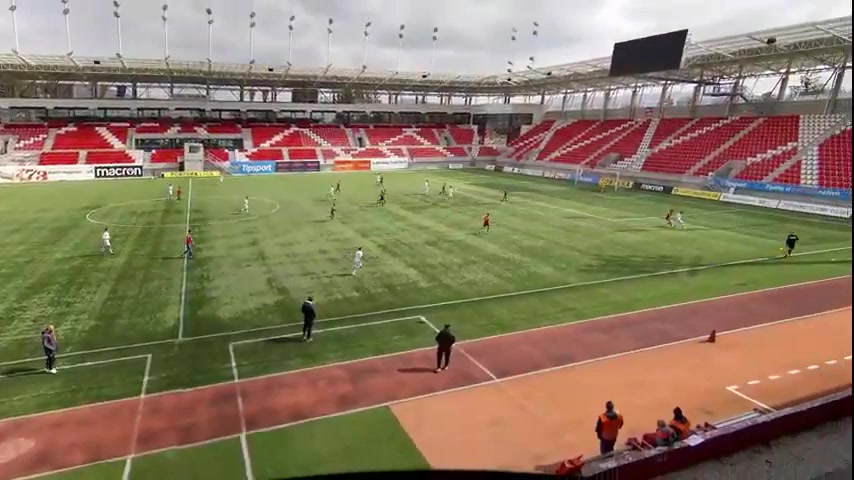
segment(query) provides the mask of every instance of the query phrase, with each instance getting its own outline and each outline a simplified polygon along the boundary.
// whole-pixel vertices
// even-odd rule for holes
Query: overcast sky
[[[335,66],[357,68],[362,62],[362,32],[365,21],[372,21],[368,59],[370,69],[395,69],[397,57],[398,25],[406,24],[402,69],[425,70],[429,68],[432,27],[439,27],[434,70],[457,73],[493,73],[503,70],[511,57],[521,66],[534,53],[540,65],[581,61],[610,54],[613,42],[689,27],[694,41],[852,14],[850,0],[388,0],[169,0],[169,43],[172,59],[204,59],[207,55],[207,30],[205,8],[212,8],[215,20],[213,54],[215,62],[249,62],[249,12],[256,10],[255,59],[262,64],[283,64],[287,55],[287,18],[296,14],[293,64],[304,67],[320,67],[325,64],[327,18],[334,18],[332,60]],[[65,34],[61,0],[17,0],[17,22],[22,53],[58,54],[65,53]],[[116,53],[116,32],[111,0],[69,0],[73,51],[79,56],[106,56]],[[163,57],[163,32],[160,17],[163,0],[122,0],[121,8],[124,57]],[[7,52],[15,46],[11,17],[4,4],[0,16],[0,49]],[[515,54],[511,53],[511,28],[520,30]],[[533,21],[540,23],[538,40],[532,36]]]

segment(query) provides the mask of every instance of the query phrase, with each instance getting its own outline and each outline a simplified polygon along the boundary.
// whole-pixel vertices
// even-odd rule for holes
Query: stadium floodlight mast
[[[164,2],[161,8],[162,12],[161,18],[163,26],[164,57],[164,61],[168,62],[170,58],[169,50],[168,35],[168,17],[167,13],[168,9],[168,1],[164,1]]]
[[[405,24],[401,24],[399,27],[398,38],[398,47],[396,68],[395,73],[400,71],[402,56],[403,45],[405,29]]]
[[[329,18],[327,26],[327,41],[326,64],[327,71],[331,66],[331,58],[332,42],[333,26],[334,22],[333,18]]]
[[[435,59],[435,51],[436,43],[438,39],[438,27],[433,27],[431,46],[430,59],[430,66],[427,75],[428,76],[432,74],[434,69]]]
[[[10,11],[12,23],[14,39],[14,43],[15,47],[11,50],[16,55],[20,55],[19,37],[16,19],[16,14],[17,6],[15,0],[10,0],[10,5],[8,9]]]
[[[516,27],[511,27],[511,48],[510,55],[511,59],[507,62],[510,68],[508,68],[508,73],[512,73],[512,71],[514,64],[512,59],[515,58],[518,30]]]
[[[289,19],[288,30],[288,46],[287,65],[289,69],[292,65],[292,48],[294,31],[296,15],[291,15]]]
[[[62,11],[64,18],[66,38],[66,56],[70,59],[73,55],[72,44],[71,40],[70,27],[70,13],[69,0],[61,0],[63,7]]]
[[[533,43],[532,54],[529,58],[528,70],[533,70],[535,63],[535,57],[537,53],[537,41],[539,37],[538,30],[539,32],[539,24],[537,21],[533,21],[533,28],[532,33]]]
[[[207,33],[207,40],[208,52],[207,61],[210,67],[212,63],[212,32],[214,21],[212,10],[209,6],[205,11],[207,15],[207,26],[208,24]]]
[[[367,21],[364,26],[363,37],[364,37],[363,44],[363,55],[362,72],[367,71],[367,53],[370,30],[372,23],[371,21]]]
[[[256,22],[255,20],[256,16],[256,12],[254,10],[249,13],[249,45],[250,53],[249,51],[250,58],[249,65],[251,66],[255,64],[254,49],[254,30],[256,26]]]
[[[116,20],[117,49],[116,56],[117,58],[122,59],[123,57],[122,38],[121,27],[120,2],[117,0],[113,0],[113,5],[114,9],[113,14]]]

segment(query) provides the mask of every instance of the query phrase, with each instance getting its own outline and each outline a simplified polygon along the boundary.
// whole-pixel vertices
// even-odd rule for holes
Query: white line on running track
[[[250,434],[282,429],[304,423],[356,413],[377,408],[400,404],[452,393],[501,383],[520,378],[548,373],[548,372],[600,362],[640,353],[652,351],[677,345],[705,340],[707,335],[668,343],[568,364],[477,383],[440,391],[353,409],[341,412],[254,430]],[[769,323],[718,333],[722,336],[763,328],[819,316],[839,311],[851,309],[848,307],[825,312],[782,320]],[[180,450],[227,440],[240,437],[241,434],[233,434],[213,439],[147,451],[137,457],[141,457],[173,450]],[[63,471],[124,459],[125,457],[116,458],[95,462],[63,470],[34,475],[20,480],[41,477]],[[384,355],[326,365],[330,366],[403,354],[413,351]],[[113,400],[83,406],[67,408],[59,411],[85,408],[101,404],[112,403],[121,400]],[[19,419],[23,417],[14,417],[7,419],[3,419],[0,423]],[[184,392],[212,386],[197,387],[181,390]],[[220,384],[231,384],[235,382],[231,380]],[[290,374],[296,372],[284,372],[278,375]],[[255,380],[260,377],[253,377],[246,380]],[[423,348],[412,351],[427,350]],[[310,368],[323,368],[324,366]],[[52,410],[51,414],[58,412]],[[174,392],[162,392],[165,394]],[[36,414],[31,416],[44,415]]]
[[[761,258],[656,272],[548,287],[480,297],[475,297],[436,303],[410,306],[358,314],[347,315],[316,320],[317,323],[347,320],[415,310],[470,303],[481,301],[540,293],[551,291],[610,283],[680,273],[684,273],[728,266],[755,263],[772,259],[778,257],[765,257]],[[852,275],[841,276],[743,292],[655,307],[589,319],[566,322],[532,329],[550,328],[613,317],[657,310],[736,297],[816,284],[848,278]],[[223,332],[185,338],[184,341],[192,341],[247,334],[302,325],[302,321],[233,331]],[[101,353],[175,343],[175,339],[168,339],[65,353],[63,357]],[[791,256],[803,256],[820,254],[841,250],[849,250],[853,247],[838,248],[796,253]],[[41,360],[44,357],[31,357],[10,361],[0,362],[0,366]],[[496,335],[500,336],[521,333],[517,331]]]
[[[246,434],[247,431],[242,397],[236,357],[234,350],[234,343],[228,345],[229,352],[233,377],[233,383],[235,387],[238,412],[240,422],[241,430],[239,437],[240,441],[246,479],[253,480],[253,474],[250,454]]]
[[[150,372],[152,361],[152,355],[148,353],[147,357],[142,383],[137,414],[132,432],[132,440],[130,448],[130,453],[125,460],[125,464],[122,479],[129,480],[131,471],[132,461],[135,455],[137,446],[139,432],[144,409],[144,403],[150,376]]]
[[[182,340],[184,336],[184,326],[186,302],[187,278],[189,256],[185,253],[183,256],[182,283],[181,288],[179,315],[179,319],[178,340]],[[187,203],[186,228],[185,234],[190,229],[192,200],[192,177],[189,181]]]
[[[770,412],[775,412],[776,410],[765,404],[751,397],[740,392],[736,389],[731,387],[724,388],[731,393],[736,395],[749,402],[761,408]]]
[[[491,378],[494,380],[498,380],[498,377],[486,367],[477,360],[471,355],[460,347],[455,347],[459,352],[467,358],[476,366]],[[422,316],[420,319],[431,328],[434,332],[438,333],[440,330],[431,322],[427,318]]]

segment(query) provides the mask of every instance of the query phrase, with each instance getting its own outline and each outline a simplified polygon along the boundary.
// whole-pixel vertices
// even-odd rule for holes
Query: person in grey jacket
[[[41,333],[41,338],[42,344],[46,358],[45,369],[47,373],[56,374],[57,372],[55,365],[58,346],[54,328],[52,325],[48,325]]]

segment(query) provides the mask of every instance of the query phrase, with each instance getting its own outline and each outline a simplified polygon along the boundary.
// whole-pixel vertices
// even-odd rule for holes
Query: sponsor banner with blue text
[[[843,189],[807,187],[798,185],[792,185],[756,182],[721,178],[715,178],[714,181],[717,186],[724,188],[740,188],[758,191],[798,195],[809,196],[815,196],[845,200],[851,199],[851,192]]]
[[[276,161],[233,161],[229,163],[229,169],[233,174],[240,175],[250,175],[271,174],[276,172]]]
[[[578,171],[575,176],[577,182],[584,183],[598,184],[600,179],[599,175],[587,174],[583,172],[578,173]]]
[[[166,172],[161,175],[165,178],[206,178],[221,177],[221,171],[179,171],[177,172]]]

